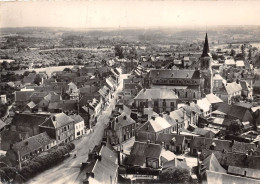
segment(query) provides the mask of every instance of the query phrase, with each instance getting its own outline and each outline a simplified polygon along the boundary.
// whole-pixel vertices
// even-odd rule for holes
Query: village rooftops
[[[158,132],[168,128],[172,126],[171,125],[166,119],[159,116],[155,117],[152,117],[149,121],[142,125],[139,129],[139,131],[145,131],[154,132]]]
[[[19,151],[20,156],[22,157],[31,153],[35,151],[37,151],[44,146],[45,146],[54,142],[56,140],[51,139],[47,134],[48,133],[44,132],[34,136],[30,137],[29,138],[17,143],[13,145],[13,149],[17,151]]]
[[[75,120],[63,113],[57,113],[59,114],[54,114],[50,117],[44,122],[39,126],[46,127],[59,128],[69,124],[73,122],[75,122],[73,121]]]
[[[150,158],[159,159],[162,149],[162,148],[160,144],[158,144],[139,142],[136,141],[133,146],[129,157],[128,158],[126,162],[127,165],[138,166],[143,166],[147,159],[148,158]]]
[[[206,95],[206,98],[210,104],[222,103],[224,101],[222,100],[218,97],[215,95],[211,93],[211,94]]]
[[[160,78],[169,78],[175,79],[173,78],[184,79],[200,79],[200,71],[198,70],[170,70],[162,69],[158,69],[156,70],[152,70],[150,71],[150,75],[149,77],[153,79]]]
[[[224,173],[226,173],[226,170],[222,167],[214,154],[213,152],[212,154],[207,157],[207,158],[202,161],[201,166],[202,164],[201,168],[202,172],[201,170],[201,174],[206,174],[206,170],[217,172]]]
[[[150,100],[155,99],[178,99],[178,97],[173,90],[167,89],[142,89],[137,95],[134,99],[136,100],[137,99],[146,99]]]
[[[236,92],[242,91],[242,87],[241,87],[240,83],[232,82],[233,83],[229,83],[223,84],[225,89],[228,95],[229,94],[230,95],[231,94],[238,93]]]

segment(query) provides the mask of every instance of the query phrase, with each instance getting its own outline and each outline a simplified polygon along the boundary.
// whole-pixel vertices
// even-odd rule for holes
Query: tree
[[[117,56],[121,59],[124,58],[123,49],[120,45],[116,45],[115,48],[115,56]]]
[[[180,168],[168,168],[165,170],[161,172],[163,173],[160,173],[159,177],[162,182],[173,183],[188,183],[186,184],[190,183],[190,173],[188,169]]]
[[[235,134],[233,135],[238,135],[242,133],[243,127],[240,121],[238,120],[233,120],[230,125],[229,128],[230,133]]]
[[[81,53],[80,52],[77,56],[78,59],[84,59],[84,55]]]
[[[73,71],[69,68],[64,68],[63,72],[64,71],[66,72],[70,72]]]
[[[0,102],[0,118],[4,117],[7,111],[8,107],[7,105],[3,104]]]
[[[241,46],[241,51],[244,58],[245,55],[245,45],[243,43]]]
[[[38,74],[37,74],[34,80],[34,83],[38,85],[40,85],[40,84],[42,81],[42,79],[40,75]]]
[[[230,55],[231,56],[233,56],[233,58],[236,54],[235,50],[233,49],[232,48]]]
[[[252,58],[252,49],[250,47],[248,55],[248,60],[251,60]]]
[[[23,76],[27,76],[31,73],[29,71],[25,71],[23,74]]]

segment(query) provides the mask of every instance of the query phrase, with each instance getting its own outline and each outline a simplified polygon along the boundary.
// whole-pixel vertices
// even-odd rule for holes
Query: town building
[[[53,139],[55,139],[58,145],[61,143],[66,143],[71,141],[75,139],[75,132],[74,127],[75,121],[70,117],[63,113],[59,113],[57,114],[53,114],[49,117],[41,124],[40,123],[39,128],[40,132],[47,132],[48,135]]]
[[[70,119],[71,118],[73,119],[75,123],[74,122],[75,139],[76,139],[84,135],[85,133],[85,125],[84,120],[80,115],[74,114],[75,115],[70,115]]]
[[[178,97],[174,92],[173,90],[165,89],[142,89],[137,95],[134,99],[134,105],[141,113],[146,108],[153,108],[154,111],[158,113],[164,112],[168,111],[169,112],[176,109],[177,105]]]

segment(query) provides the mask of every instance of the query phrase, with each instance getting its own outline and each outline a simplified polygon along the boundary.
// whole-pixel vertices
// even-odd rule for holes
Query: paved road
[[[119,86],[117,90],[114,94],[115,98],[111,100],[110,104],[105,111],[103,111],[101,116],[99,117],[97,125],[94,128],[94,132],[91,133],[82,137],[78,140],[73,141],[75,142],[77,153],[77,157],[75,158],[70,157],[55,167],[45,171],[41,173],[27,182],[29,184],[49,184],[53,183],[58,184],[69,184],[74,183],[76,178],[79,173],[81,163],[87,161],[88,157],[89,150],[93,150],[94,146],[100,143],[102,139],[105,125],[108,123],[109,117],[116,104],[117,94],[122,91],[123,84],[122,80],[128,76],[126,75],[121,75],[121,81]]]

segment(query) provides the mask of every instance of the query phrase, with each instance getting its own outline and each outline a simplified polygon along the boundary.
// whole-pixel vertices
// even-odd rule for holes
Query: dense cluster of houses
[[[119,85],[119,81],[120,69],[115,67],[105,67],[98,63],[90,63],[81,68],[76,68],[53,73],[50,78],[44,73],[37,74],[41,79],[39,85],[35,84],[36,73],[31,73],[22,80],[22,84],[19,91],[14,91],[14,102],[9,112],[9,116],[5,122],[1,121],[1,150],[6,152],[6,156],[2,159],[11,166],[16,166],[18,160],[24,161],[42,153],[42,152],[47,151],[53,147],[62,143],[67,143],[79,138],[90,131],[90,130],[96,123],[98,118],[109,103],[113,96],[112,95]]]
[[[252,64],[247,60],[236,60],[225,52],[216,52],[225,58],[223,62],[213,60],[209,50],[208,37],[206,36],[202,54],[190,54],[178,55],[163,53],[146,56],[141,56],[140,61],[120,59],[110,60],[111,65],[118,63],[129,76],[123,80],[123,90],[118,95],[117,103],[110,116],[109,121],[105,128],[102,143],[89,151],[88,160],[81,165],[80,172],[76,180],[79,183],[115,183],[132,180],[140,182],[159,180],[162,173],[172,170],[187,170],[191,181],[206,181],[210,183],[227,183],[233,181],[237,183],[259,183],[260,143],[260,106],[257,102],[259,95],[259,79],[254,72]],[[51,78],[43,77],[40,86],[30,84],[32,75],[28,75],[23,84],[23,88],[15,93],[15,111],[11,122],[6,126],[1,126],[1,149],[7,151],[8,162],[13,165],[17,164],[17,154],[23,160],[30,158],[61,143],[69,142],[85,134],[87,129],[95,125],[99,116],[111,100],[120,80],[120,69],[101,65],[100,63],[95,62],[81,68],[74,68],[70,71],[56,72]]]
[[[221,183],[228,181],[241,181],[249,183],[259,183],[260,179],[259,174],[258,161],[260,157],[259,140],[260,106],[252,103],[256,96],[254,85],[257,81],[254,76],[252,67],[247,60],[235,60],[229,56],[224,63],[216,63],[209,52],[208,38],[206,37],[202,54],[197,62],[199,67],[191,68],[194,64],[192,58],[185,56],[177,62],[174,56],[168,55],[153,57],[141,57],[140,61],[132,70],[128,78],[123,80],[123,91],[119,101],[112,113],[109,123],[105,129],[102,143],[111,146],[117,151],[119,169],[118,174],[125,179],[143,181],[145,175],[146,181],[159,180],[162,173],[169,169],[186,169],[190,174],[191,181],[217,181]],[[85,169],[92,165],[86,164]]]

